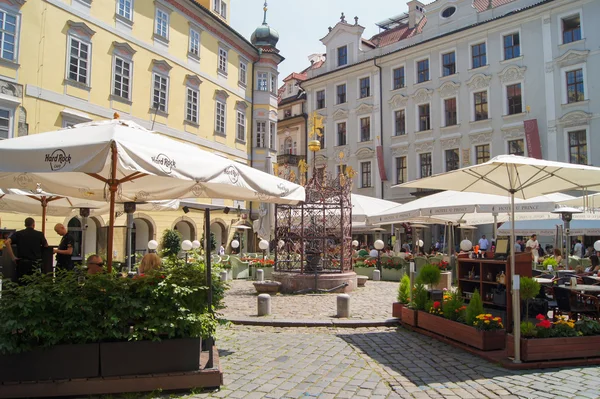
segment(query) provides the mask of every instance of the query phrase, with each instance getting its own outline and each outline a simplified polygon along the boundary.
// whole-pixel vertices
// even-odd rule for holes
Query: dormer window
[[[456,11],[456,7],[454,6],[450,6],[443,10],[441,14],[442,18],[448,18],[452,16]]]
[[[337,49],[337,61],[338,61],[337,65],[338,67],[342,66],[347,65],[348,61],[347,52],[347,46],[342,46]]]

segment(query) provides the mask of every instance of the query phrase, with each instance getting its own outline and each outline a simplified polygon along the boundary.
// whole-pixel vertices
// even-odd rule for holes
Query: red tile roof
[[[399,41],[413,36],[421,32],[427,21],[425,16],[423,16],[415,28],[410,29],[407,24],[400,25],[397,27],[387,30],[376,35],[371,38],[367,41],[375,45],[375,47],[384,47],[395,43]]]
[[[488,0],[473,0],[473,6],[478,12],[482,12],[488,9],[490,1]],[[493,0],[491,1],[492,5],[492,9],[512,2],[516,0]]]
[[[303,81],[307,79],[307,75],[304,71],[304,73],[297,73],[293,72],[293,73],[284,78],[283,81],[286,82],[292,79]]]

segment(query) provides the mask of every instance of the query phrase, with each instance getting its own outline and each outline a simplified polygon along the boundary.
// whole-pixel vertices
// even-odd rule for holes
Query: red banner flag
[[[528,156],[533,158],[542,159],[542,152],[539,133],[537,119],[530,120],[525,120],[524,125],[526,141]]]
[[[381,145],[376,147],[377,157],[377,159],[379,171],[380,176],[382,181],[388,181],[385,169],[383,151],[383,149]]]

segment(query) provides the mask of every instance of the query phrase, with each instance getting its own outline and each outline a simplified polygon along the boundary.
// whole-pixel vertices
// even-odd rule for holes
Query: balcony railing
[[[282,154],[284,155],[278,155],[277,158],[277,163],[280,164],[287,164],[291,166],[296,166],[298,165],[300,160],[304,159],[304,156],[302,155]]]

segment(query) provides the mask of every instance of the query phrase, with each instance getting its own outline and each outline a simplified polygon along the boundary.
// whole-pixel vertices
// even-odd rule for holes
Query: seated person
[[[104,267],[103,269],[104,264],[102,259],[99,255],[93,254],[88,257],[86,262],[87,268],[87,273],[88,275],[92,275],[99,274],[104,272]]]
[[[598,256],[596,255],[591,255],[590,257],[591,265],[590,270],[593,274],[594,273],[600,272],[600,260]]]
[[[561,250],[557,248],[558,249],[554,249],[554,259],[557,261],[558,265],[561,265],[563,260]]]
[[[147,253],[142,259],[139,268],[139,274],[145,274],[151,271],[160,269],[161,265],[161,260],[159,256],[155,253]]]
[[[369,252],[367,250],[365,246],[363,246],[358,253],[358,256],[361,257],[365,257],[369,256]]]

